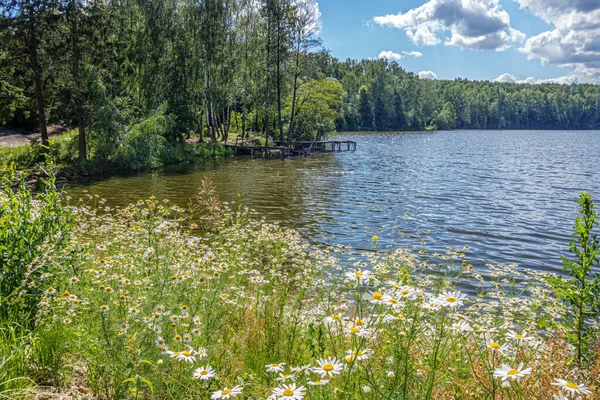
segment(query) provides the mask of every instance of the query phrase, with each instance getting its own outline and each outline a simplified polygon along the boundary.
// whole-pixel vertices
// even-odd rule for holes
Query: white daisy
[[[201,367],[196,369],[194,372],[193,376],[198,379],[205,380],[207,380],[215,377],[215,373],[214,369],[210,366],[207,365],[206,367]]]
[[[508,380],[513,379],[518,382],[523,377],[531,373],[532,369],[528,368],[523,369],[523,363],[520,363],[517,368],[512,368],[509,364],[504,364],[498,369],[494,371],[494,377],[501,378],[504,385],[508,385]]]
[[[435,297],[433,300],[441,306],[444,307],[454,308],[462,306],[464,300],[466,299],[467,295],[462,293],[459,291],[446,291],[441,294]]]
[[[266,368],[267,372],[272,372],[274,373],[283,372],[285,368],[285,363],[276,363],[274,364],[270,364],[266,365]]]
[[[322,378],[328,376],[330,377],[336,375],[340,374],[343,369],[343,364],[333,357],[325,359],[321,359],[316,361],[319,366],[312,369],[312,371],[322,376]]]
[[[591,391],[583,385],[580,385],[573,382],[562,379],[556,379],[556,382],[553,382],[552,385],[558,386],[567,392],[572,395],[579,394],[584,394],[586,395],[591,394]]]
[[[297,387],[293,384],[291,385],[283,385],[278,387],[273,390],[273,396],[278,399],[295,400],[302,400],[304,396],[305,388],[304,386]]]
[[[212,393],[211,398],[212,399],[227,399],[238,396],[242,391],[242,387],[238,385],[232,388],[230,388],[226,387],[221,390],[218,390]]]

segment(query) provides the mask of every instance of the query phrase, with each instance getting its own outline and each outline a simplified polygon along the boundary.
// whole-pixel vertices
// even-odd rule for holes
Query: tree
[[[370,95],[366,86],[361,86],[359,90],[358,113],[359,114],[360,126],[361,129],[369,130],[372,129],[374,122],[373,107]]]
[[[323,79],[313,79],[302,82],[298,89],[297,94],[296,122],[297,126],[294,137],[290,140],[300,139],[305,140],[319,140],[329,133],[335,130],[335,121],[340,115],[340,109],[343,92],[343,88],[337,80],[330,78]]]

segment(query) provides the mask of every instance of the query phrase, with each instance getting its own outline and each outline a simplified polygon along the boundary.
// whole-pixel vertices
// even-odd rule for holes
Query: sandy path
[[[24,146],[29,144],[33,140],[41,141],[41,134],[38,132],[28,134],[14,130],[2,127],[0,127],[0,148],[8,148]],[[49,136],[61,134],[69,128],[63,124],[52,124],[47,127]]]

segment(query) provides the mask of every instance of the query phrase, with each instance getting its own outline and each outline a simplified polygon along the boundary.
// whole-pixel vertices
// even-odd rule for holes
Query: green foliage
[[[159,167],[163,165],[164,154],[167,143],[166,136],[171,134],[175,126],[175,122],[171,116],[165,115],[164,111],[159,109],[156,113],[147,119],[136,124],[126,131],[118,141],[118,146],[112,159],[120,168],[138,170]]]
[[[596,233],[593,233],[593,229],[598,226],[597,215],[590,193],[582,192],[579,199],[580,211],[575,221],[574,230],[570,246],[570,251],[574,256],[574,260],[563,256],[564,271],[570,275],[569,279],[553,278],[549,279],[555,290],[557,297],[564,301],[567,307],[567,311],[564,316],[564,323],[569,332],[569,338],[576,348],[576,359],[580,365],[586,361],[590,361],[590,346],[598,337],[593,325],[600,315],[600,274],[593,272],[593,266],[598,264],[598,257],[600,253],[600,243]]]
[[[310,80],[301,83],[298,89],[297,97],[298,101],[295,120],[296,132],[296,138],[303,140],[308,140],[319,139],[331,132],[335,131],[334,121],[340,116],[340,106],[343,93],[342,85],[336,80],[327,78],[318,80]]]
[[[374,122],[373,107],[371,98],[367,88],[363,86],[359,90],[358,95],[359,99],[358,102],[358,112],[360,125],[360,129],[367,130],[373,129]]]
[[[28,296],[21,296],[22,283],[26,277],[34,274],[39,265],[45,262],[40,257],[48,247],[61,247],[67,242],[71,220],[70,212],[62,206],[59,194],[55,186],[55,179],[50,168],[48,178],[42,180],[43,189],[35,195],[26,187],[25,176],[21,175],[16,190],[12,189],[15,179],[14,165],[10,165],[4,172],[0,186],[0,316],[5,315],[13,309],[18,309],[22,316],[21,321],[24,323],[35,308],[42,290],[32,290]]]
[[[0,148],[0,166],[7,167],[12,163],[18,169],[22,169],[31,168],[37,165],[46,155],[43,151],[42,145],[37,141],[32,141],[30,145],[23,146],[12,148]],[[49,142],[50,146],[47,155],[55,163],[60,166],[69,165],[77,158],[77,130],[70,130],[60,135],[51,137]]]
[[[0,399],[25,399],[31,394],[31,390],[36,386],[34,381],[29,377],[30,369],[27,364],[27,347],[31,340],[31,333],[21,326],[18,322],[19,316],[12,314],[3,314],[0,318]]]

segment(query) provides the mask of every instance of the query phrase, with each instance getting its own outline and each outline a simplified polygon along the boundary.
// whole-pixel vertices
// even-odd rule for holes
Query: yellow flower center
[[[222,395],[226,395],[232,392],[232,389],[224,388],[226,389],[222,390]]]
[[[457,301],[458,300],[454,297],[450,297],[446,298],[446,301],[450,303],[453,303]]]
[[[339,320],[342,318],[338,315],[335,315],[331,318],[334,320]]]
[[[355,274],[355,278],[357,279],[363,276],[363,273],[359,271],[356,271]]]
[[[378,292],[374,292],[376,293],[373,293],[372,298],[375,300],[381,300],[383,298],[383,294]]]
[[[324,371],[329,372],[335,369],[334,365],[333,365],[329,363],[325,364],[324,364],[322,368]]]
[[[502,347],[497,343],[491,343],[489,347],[493,349],[499,349]]]
[[[288,388],[284,390],[283,393],[284,396],[292,396],[294,395],[294,391],[289,388]]]
[[[317,385],[322,385],[322,381],[315,381],[314,384]]]
[[[400,292],[402,293],[400,294],[404,295],[408,295],[410,292],[408,290],[404,290]]]
[[[364,325],[364,321],[359,319],[360,320],[356,320],[355,324],[358,326],[360,326]]]
[[[208,371],[204,370],[203,370],[199,373],[202,375],[207,375],[208,373]]]
[[[514,338],[520,339],[524,339],[524,336],[520,334],[518,334],[514,336],[516,337]]]
[[[515,375],[519,373],[519,371],[515,369],[511,369],[513,370],[509,370],[507,373],[507,375],[511,376]]]
[[[192,355],[191,352],[190,352],[186,350],[182,352],[183,355],[187,357],[190,357]]]
[[[359,333],[360,331],[360,329],[354,326],[350,328],[350,331],[354,333]]]
[[[567,388],[571,389],[575,389],[575,390],[579,389],[579,386],[576,384],[572,382],[567,381],[565,385]]]

